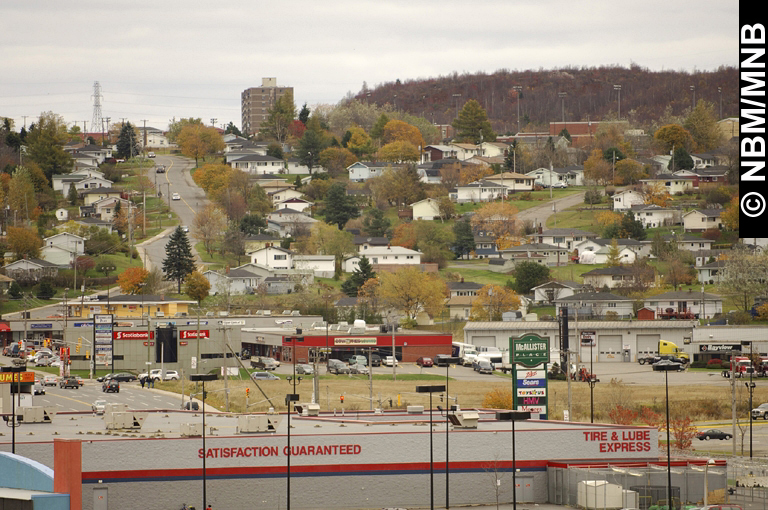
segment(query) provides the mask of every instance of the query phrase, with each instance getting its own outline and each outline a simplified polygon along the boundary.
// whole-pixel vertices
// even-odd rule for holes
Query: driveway
[[[519,212],[517,216],[518,221],[524,221],[531,220],[535,226],[541,225],[544,230],[547,229],[546,224],[549,217],[553,215],[555,211],[561,211],[578,204],[583,203],[584,197],[584,192],[579,192],[562,198],[553,200],[542,204]]]

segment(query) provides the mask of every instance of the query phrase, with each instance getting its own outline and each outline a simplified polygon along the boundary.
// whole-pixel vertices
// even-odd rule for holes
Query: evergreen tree
[[[72,206],[76,205],[78,197],[77,189],[76,188],[73,182],[69,187],[68,196],[68,200]]]
[[[303,124],[306,126],[310,116],[310,110],[308,107],[306,102],[305,102],[300,111],[298,115],[298,120]]]
[[[454,224],[453,230],[455,238],[454,253],[460,258],[470,254],[475,248],[474,236],[470,222],[462,219]]]
[[[385,237],[391,225],[391,221],[384,216],[384,212],[377,208],[370,208],[363,219],[363,231],[368,235],[374,237]]]
[[[191,273],[196,270],[196,265],[193,257],[189,240],[185,232],[178,226],[171,235],[169,241],[166,246],[166,258],[164,259],[162,268],[165,275],[165,279],[169,281],[176,281],[178,286],[178,293],[181,293],[181,286],[185,278]]]
[[[343,229],[348,220],[359,216],[359,210],[355,202],[353,197],[347,195],[345,187],[343,183],[338,182],[331,185],[325,199],[324,213],[325,222],[337,226],[339,230]]]
[[[376,274],[373,270],[368,258],[362,255],[358,267],[341,286],[342,291],[347,295],[351,297],[354,297],[358,295],[359,290],[365,282],[372,278],[376,278]]]
[[[21,286],[14,280],[11,284],[7,293],[11,299],[20,299],[23,294]]]
[[[322,133],[312,129],[307,129],[300,140],[296,153],[300,163],[308,167],[310,175],[312,174],[312,168],[316,166],[321,152],[326,148],[325,138]]]
[[[471,99],[467,101],[459,113],[458,117],[452,124],[456,131],[456,140],[476,144],[482,141],[490,142],[496,140],[496,135],[492,128],[486,112],[476,100]]]
[[[137,134],[135,129],[130,122],[126,122],[122,127],[116,143],[118,158],[128,159],[140,153],[140,146]]]

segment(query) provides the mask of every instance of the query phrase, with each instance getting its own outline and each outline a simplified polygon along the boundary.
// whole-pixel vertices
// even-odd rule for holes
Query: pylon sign
[[[547,364],[549,360],[549,339],[532,333],[528,333],[518,338],[510,337],[510,361],[513,365],[514,397],[514,406],[516,410],[531,412],[532,417],[540,419],[548,419],[547,402],[548,391]]]

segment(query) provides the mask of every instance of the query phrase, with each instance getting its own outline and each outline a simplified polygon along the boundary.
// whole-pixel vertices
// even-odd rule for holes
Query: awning
[[[9,324],[0,322],[0,332],[7,331],[11,331]]]

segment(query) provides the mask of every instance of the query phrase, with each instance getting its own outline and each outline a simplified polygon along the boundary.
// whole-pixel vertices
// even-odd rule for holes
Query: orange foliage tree
[[[511,390],[504,388],[496,388],[485,394],[482,404],[483,408],[494,409],[512,409],[514,400],[513,395]]]
[[[608,413],[612,423],[624,425],[628,425],[632,424],[636,420],[639,413],[623,406],[618,405],[612,409]]]
[[[145,283],[150,272],[141,267],[131,267],[122,272],[118,277],[117,283],[123,294],[138,294],[144,282]]]

